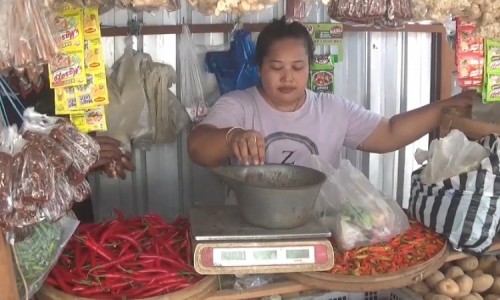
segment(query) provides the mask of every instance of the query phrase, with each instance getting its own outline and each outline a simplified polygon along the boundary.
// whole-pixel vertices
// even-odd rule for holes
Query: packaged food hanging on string
[[[46,1],[32,0],[17,0],[2,2],[2,11],[9,11],[7,22],[2,25],[7,27],[8,35],[7,39],[8,51],[7,56],[1,56],[0,60],[4,61],[10,61],[12,66],[18,68],[36,68],[37,65],[44,64],[52,60],[58,51],[57,43],[57,39],[53,34],[55,31],[55,25],[52,12],[48,6]]]
[[[483,80],[484,59],[483,52],[483,39],[475,34],[476,26],[474,22],[467,22],[457,17],[456,24],[456,42],[455,46],[456,52],[456,63],[458,72],[458,76],[457,78],[459,86],[463,88],[476,88],[481,87]]]
[[[490,40],[486,40],[486,63],[484,68],[485,72],[483,80],[483,86],[482,90],[483,98],[483,102],[487,103],[496,102],[500,102],[500,42]]]
[[[46,134],[50,137],[64,149],[72,158],[72,163],[69,168],[75,172],[82,175],[78,177],[78,184],[82,182],[79,178],[83,176],[85,179],[85,175],[93,164],[98,160],[99,152],[99,145],[89,136],[80,132],[70,123],[62,118],[50,117],[35,112],[33,108],[27,108],[24,114],[25,121],[23,128],[28,131],[38,132]],[[70,176],[70,181],[73,179]]]

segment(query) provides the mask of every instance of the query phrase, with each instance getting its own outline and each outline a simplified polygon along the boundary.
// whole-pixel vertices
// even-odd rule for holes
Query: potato
[[[499,278],[498,276],[494,278],[494,281],[491,287],[488,291],[489,293],[494,294],[500,295],[500,276]]]
[[[458,295],[455,297],[464,297],[470,294],[472,289],[473,283],[473,279],[467,275],[463,275],[454,279],[458,286],[460,291]]]
[[[500,300],[500,296],[493,294],[489,294],[485,296],[484,299],[485,300]]]
[[[461,268],[464,272],[467,272],[472,271],[478,268],[479,264],[479,260],[474,256],[470,256],[456,261],[456,265]]]
[[[481,293],[487,291],[493,285],[494,281],[494,277],[488,274],[484,274],[473,278],[473,283],[472,292],[476,292]]]
[[[474,294],[470,294],[465,296],[457,299],[462,300],[480,300],[483,298],[481,297],[482,298],[477,298]]]
[[[466,275],[470,276],[472,278],[476,277],[485,273],[480,269],[477,269],[466,273]]]
[[[482,256],[479,260],[479,264],[478,268],[482,270],[485,273],[489,273],[495,268],[497,261],[496,257],[491,255],[485,255],[487,256]]]
[[[437,271],[432,274],[424,279],[424,280],[430,289],[434,288],[437,284],[438,283],[444,279],[445,279],[445,277],[442,272],[438,271]]]
[[[477,300],[484,300],[484,299],[481,294],[477,293],[473,293],[469,294],[475,296]]]
[[[431,293],[424,295],[424,300],[453,300],[453,299],[449,297],[444,295],[440,295]]]
[[[430,290],[426,283],[424,282],[418,282],[410,286],[410,289],[414,292],[421,295],[424,295],[430,292]]]
[[[500,276],[500,261],[497,261],[495,265],[494,274],[491,274],[495,276]]]
[[[438,283],[435,288],[436,292],[439,294],[447,296],[452,298],[457,296],[458,295],[460,291],[459,287],[456,282],[452,279],[450,278],[446,278]]]
[[[456,266],[452,266],[446,270],[445,275],[444,273],[445,278],[448,278],[453,279],[458,277],[464,275],[464,273],[462,269],[460,267]]]

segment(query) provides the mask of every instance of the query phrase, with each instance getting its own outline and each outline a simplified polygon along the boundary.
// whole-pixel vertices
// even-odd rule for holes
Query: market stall
[[[88,174],[100,172],[117,181],[132,170],[130,151],[148,151],[156,145],[173,143],[206,115],[210,107],[203,90],[203,71],[214,75],[220,95],[259,84],[259,68],[252,59],[256,52],[252,33],[260,32],[268,20],[241,24],[241,17],[272,7],[281,7],[288,19],[301,21],[312,34],[314,42],[323,47],[311,67],[308,88],[316,92],[335,93],[335,66],[351,54],[344,50],[342,33],[357,32],[427,32],[435,36],[433,79],[441,84],[433,89],[431,98],[444,99],[451,96],[452,74],[458,67],[457,84],[464,89],[481,88],[484,103],[500,102],[497,94],[498,22],[495,3],[466,1],[434,7],[424,1],[371,2],[334,0],[313,4],[328,12],[328,23],[307,22],[310,3],[306,1],[164,1],[66,1],[4,0],[0,19],[11,25],[0,30],[0,86],[2,125],[0,135],[0,225],[4,238],[0,244],[0,271],[4,276],[0,286],[1,299],[256,299],[268,297],[320,299],[367,299],[367,295],[378,295],[378,299],[500,299],[499,270],[495,255],[500,245],[494,238],[500,217],[494,208],[498,191],[474,180],[481,175],[496,183],[499,151],[494,133],[498,133],[494,103],[448,113],[441,125],[440,140],[430,147],[427,163],[412,174],[410,205],[404,209],[392,198],[383,197],[362,173],[344,159],[339,169],[346,176],[337,179],[327,166],[318,161],[314,169],[294,165],[214,168],[209,171],[235,193],[239,206],[188,205],[171,221],[150,208],[147,213],[124,214],[117,206],[113,215],[102,221],[80,223],[72,211],[73,204],[86,200],[92,193]],[[143,13],[178,12],[184,6],[205,16],[238,15],[235,23],[191,24],[183,19],[172,25],[148,25]],[[178,69],[141,51],[142,36],[176,35]],[[440,168],[432,154],[458,135],[455,128],[466,134],[455,150],[481,149],[466,157],[468,165],[459,169]],[[194,34],[230,33],[231,44],[223,50],[205,51],[203,68],[199,67]],[[117,8],[141,18],[128,20],[128,26],[101,26],[101,15]],[[35,104],[26,105],[26,97],[45,88],[52,92],[48,112]],[[113,64],[106,66],[106,38],[125,37],[119,53],[113,53]],[[467,208],[440,209],[446,201],[444,194],[452,190],[455,200],[475,203]],[[456,30],[456,60],[451,58],[450,32]],[[447,220],[458,212],[470,218],[457,225]],[[474,198],[464,199],[470,188],[463,180],[475,181]],[[317,210],[317,201],[323,201],[331,207]],[[134,187],[134,194],[148,195]],[[134,160],[140,171],[142,159]],[[330,202],[338,198],[350,201]]]

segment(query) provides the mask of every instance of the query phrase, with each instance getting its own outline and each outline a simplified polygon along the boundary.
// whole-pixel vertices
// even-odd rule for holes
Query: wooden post
[[[11,249],[5,238],[5,233],[0,229],[1,238],[0,236],[0,272],[1,276],[0,285],[0,298],[7,300],[19,300],[19,296],[16,283],[14,267],[12,256]]]

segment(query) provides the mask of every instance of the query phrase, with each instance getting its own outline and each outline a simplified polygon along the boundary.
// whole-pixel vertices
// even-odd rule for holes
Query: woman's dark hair
[[[280,19],[274,19],[270,24],[266,25],[260,33],[257,40],[256,47],[256,61],[259,67],[262,67],[263,61],[269,49],[274,42],[284,39],[291,38],[302,40],[306,49],[308,54],[309,64],[313,63],[314,53],[314,43],[307,29],[299,22],[288,22],[284,16]]]

